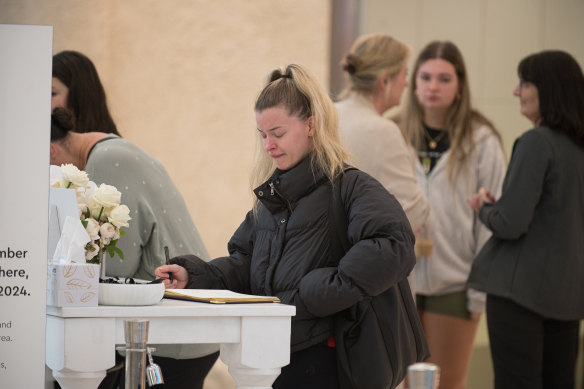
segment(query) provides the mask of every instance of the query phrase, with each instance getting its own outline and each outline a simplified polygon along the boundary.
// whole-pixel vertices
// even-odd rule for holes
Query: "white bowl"
[[[153,305],[157,303],[163,298],[165,288],[163,283],[149,284],[145,283],[127,284],[105,283],[99,283],[98,305],[130,306],[136,306]],[[139,282],[148,282],[142,281],[136,280]]]

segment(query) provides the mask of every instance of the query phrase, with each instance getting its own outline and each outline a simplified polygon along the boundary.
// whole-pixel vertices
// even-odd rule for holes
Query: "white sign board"
[[[44,384],[45,362],[45,332],[49,179],[50,112],[53,28],[49,26],[0,25],[0,181],[2,185],[0,200],[0,388],[42,388]]]

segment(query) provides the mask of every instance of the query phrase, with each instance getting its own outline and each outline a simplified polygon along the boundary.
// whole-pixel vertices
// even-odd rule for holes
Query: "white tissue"
[[[89,236],[79,219],[67,216],[64,223],[60,238],[56,247],[53,258],[53,264],[66,264],[74,262],[79,263],[85,263],[85,246],[90,240]]]

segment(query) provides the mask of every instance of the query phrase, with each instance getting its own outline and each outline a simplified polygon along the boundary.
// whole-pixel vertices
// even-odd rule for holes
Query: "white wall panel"
[[[419,13],[422,0],[400,0],[388,1],[364,0],[360,2],[361,6],[361,18],[360,30],[361,34],[374,33],[386,33],[414,47],[418,44],[417,34],[418,34]]]
[[[579,62],[581,66],[584,66],[584,0],[545,0],[544,17],[544,22],[545,34],[543,38],[543,49],[561,49],[570,52]]]
[[[481,83],[484,87],[484,97],[492,104],[493,100],[501,102],[501,98],[505,99],[511,96],[511,92],[518,81],[516,69],[520,60],[527,55],[540,50],[542,45],[542,31],[541,27],[543,4],[543,0],[516,0],[512,1],[498,0],[486,0],[486,13],[485,48],[484,57],[485,65]]]

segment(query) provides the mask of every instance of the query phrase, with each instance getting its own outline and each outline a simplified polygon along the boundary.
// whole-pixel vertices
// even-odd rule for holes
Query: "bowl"
[[[153,305],[157,303],[163,298],[165,287],[163,283],[159,283],[151,284],[146,281],[137,280],[138,283],[130,284],[104,283],[99,283],[98,305],[126,306],[136,306]]]

